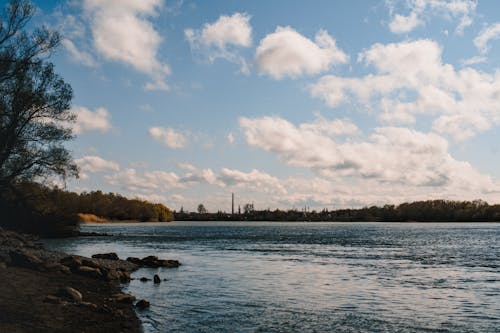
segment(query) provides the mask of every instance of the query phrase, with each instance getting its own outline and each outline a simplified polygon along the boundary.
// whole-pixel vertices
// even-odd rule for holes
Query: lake
[[[174,223],[83,225],[81,230],[111,233],[113,237],[87,237],[46,241],[47,247],[87,256],[97,253],[116,252],[120,257],[156,255],[161,258],[178,259],[183,265],[177,269],[140,269],[131,276],[138,278],[158,274],[167,280],[158,285],[136,279],[123,286],[124,291],[151,301],[151,309],[138,313],[146,332],[500,332],[500,225],[483,223],[346,223],[212,222],[172,222]]]

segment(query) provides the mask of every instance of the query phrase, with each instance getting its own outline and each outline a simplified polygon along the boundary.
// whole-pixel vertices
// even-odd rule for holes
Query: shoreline
[[[134,308],[135,297],[122,293],[120,284],[130,280],[130,273],[142,266],[123,260],[116,260],[89,258],[48,250],[36,243],[33,237],[6,230],[0,228],[0,307],[0,332],[122,332],[131,333],[142,332],[142,327]]]

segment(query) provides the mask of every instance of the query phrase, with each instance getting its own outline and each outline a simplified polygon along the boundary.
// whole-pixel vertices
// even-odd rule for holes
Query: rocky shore
[[[120,283],[130,282],[130,273],[141,267],[177,267],[181,264],[175,260],[164,260],[151,256],[142,259],[136,258],[119,259],[117,255],[113,253],[95,255],[89,258],[53,251],[49,251],[36,243],[34,238],[0,228],[0,292],[0,332],[141,332],[141,325],[136,315],[134,307],[141,311],[146,311],[150,303],[146,300],[136,300],[133,295],[123,294],[120,290]]]

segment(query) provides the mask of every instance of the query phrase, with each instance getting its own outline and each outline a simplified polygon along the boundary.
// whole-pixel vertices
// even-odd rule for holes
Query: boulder
[[[83,298],[82,294],[77,290],[71,287],[63,287],[65,288],[61,288],[56,295],[67,299],[72,302],[78,303],[82,302]]]
[[[146,277],[141,277],[140,280],[142,282],[146,282],[152,280]]]
[[[177,260],[158,260],[159,267],[173,268],[177,268],[178,267],[181,265],[179,261]]]
[[[104,276],[103,275],[100,269],[87,266],[81,266],[76,269],[76,273],[77,273],[81,275],[97,278],[101,278]]]
[[[68,267],[72,270],[75,270],[82,265],[82,259],[78,257],[74,256],[68,256],[63,258],[58,262]]]
[[[96,304],[89,302],[82,302],[78,304],[82,307],[84,307],[90,309],[94,311],[97,311],[98,310],[98,306]]]
[[[156,274],[155,274],[153,279],[155,284],[157,284],[161,283],[161,281],[160,277]]]
[[[146,300],[142,299],[138,301],[135,305],[138,309],[142,310],[150,307],[150,302],[149,302]]]
[[[45,263],[44,266],[45,270],[53,272],[59,272],[67,274],[71,273],[70,272],[70,268],[66,266],[56,262],[47,262],[49,263]]]
[[[128,294],[119,293],[111,295],[111,299],[117,302],[126,303],[131,303],[136,300],[135,296]]]
[[[92,255],[92,258],[102,259],[115,260],[119,260],[119,258],[117,254],[115,253],[105,253],[101,254],[96,254]]]
[[[133,257],[129,257],[125,260],[128,261],[137,265],[142,265],[142,260],[139,258]]]
[[[175,268],[180,266],[181,265],[179,261],[175,260],[170,260],[160,259],[159,260],[157,256],[148,256],[141,259],[133,257],[128,257],[126,260],[142,267],[147,267],[156,268],[160,267],[171,268]]]
[[[121,283],[126,283],[130,282],[131,278],[130,273],[126,271],[119,271],[120,276],[119,278]]]
[[[101,265],[94,260],[85,258],[81,258],[83,259],[81,261],[83,266],[89,266],[87,267],[97,268],[101,269],[102,267]]]
[[[11,265],[16,266],[32,269],[38,270],[43,269],[43,265],[44,263],[41,259],[34,255],[24,251],[19,250],[15,251],[10,251]]]
[[[110,270],[106,270],[106,278],[109,282],[110,281],[120,280],[121,276],[121,271],[118,271],[114,269],[108,269]]]

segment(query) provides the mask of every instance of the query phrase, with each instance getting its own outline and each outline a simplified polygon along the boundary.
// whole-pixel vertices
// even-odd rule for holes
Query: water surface
[[[88,256],[102,252],[116,252],[120,257],[156,255],[162,258],[179,259],[183,264],[179,269],[139,269],[132,277],[159,275],[167,280],[158,285],[134,280],[123,289],[151,302],[151,310],[139,312],[145,332],[443,332],[500,332],[500,224],[366,223],[255,223],[175,222],[168,224],[130,224],[83,226],[83,230],[111,233],[113,237],[89,237],[48,241],[49,247]]]

